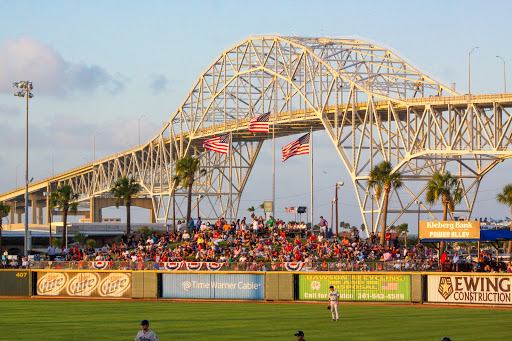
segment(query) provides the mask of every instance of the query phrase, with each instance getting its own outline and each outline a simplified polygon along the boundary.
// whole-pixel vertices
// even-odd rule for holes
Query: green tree
[[[79,246],[84,246],[85,244],[86,239],[86,235],[82,233],[76,233],[73,238],[73,240],[79,244]]]
[[[443,173],[437,172],[433,174],[427,185],[426,200],[427,204],[434,204],[441,198],[443,209],[443,221],[448,220],[448,212],[453,212],[456,204],[458,204],[462,199],[463,192],[458,183],[458,180],[452,176],[450,172],[447,171]],[[440,254],[444,253],[445,244],[441,241],[440,250]]]
[[[264,210],[265,206],[265,202],[263,202],[263,203],[259,205],[259,210],[260,208],[263,212],[263,215],[265,215],[265,211]]]
[[[172,179],[172,191],[173,209],[172,213],[173,215],[173,231],[176,232],[176,225],[175,208],[176,206],[175,193],[180,181],[180,179],[178,176],[174,176]]]
[[[255,208],[256,207],[252,206],[250,207],[246,210],[249,210],[247,211],[251,213],[251,217],[254,218],[255,216],[255,212],[254,214],[255,210]]]
[[[377,200],[381,200],[380,199],[384,190],[384,197],[382,207],[382,225],[380,242],[381,246],[384,246],[385,239],[385,235],[387,228],[387,215],[389,199],[389,194],[392,189],[397,189],[402,186],[401,173],[397,171],[393,172],[393,168],[391,163],[387,161],[382,161],[371,170],[368,183],[369,186],[374,188]]]
[[[126,232],[129,237],[131,230],[131,213],[130,215],[132,198],[136,195],[141,191],[141,187],[134,178],[129,178],[125,176],[116,180],[112,189],[111,190],[112,195],[116,198],[115,204],[118,209],[120,205],[123,202],[126,208],[127,220],[127,225]]]
[[[76,213],[78,206],[78,194],[73,192],[72,186],[68,185],[62,185],[50,194],[50,210],[58,208],[62,211],[63,215],[63,241],[66,248],[68,247],[67,224],[67,220],[68,212]]]
[[[6,205],[5,204],[4,202],[0,202],[0,257],[2,253],[2,219],[5,217],[7,217],[10,211],[10,207]]]
[[[206,170],[200,168],[200,160],[188,154],[184,156],[177,161],[175,170],[176,172],[176,177],[182,181],[182,186],[186,189],[188,189],[187,204],[187,217],[186,224],[188,224],[190,220],[191,214],[192,190],[192,187],[196,179],[196,173],[199,172],[199,176],[206,174]]]
[[[408,229],[408,225],[407,223],[403,223],[399,225],[394,229],[400,233],[400,236],[403,232],[405,241],[405,246],[407,249],[407,233],[409,232]]]
[[[87,248],[90,249],[94,250],[95,247],[97,242],[96,241],[96,240],[91,238],[86,241],[86,243],[85,243]]]
[[[505,205],[510,209],[512,214],[512,184],[509,184],[504,187],[502,192],[498,194],[497,195],[496,200],[500,203]],[[512,241],[509,241],[508,246],[508,254],[510,255],[512,252]],[[510,230],[512,230],[512,221],[511,224]]]
[[[53,237],[51,241],[52,245],[56,248],[60,248],[62,245],[62,243],[63,239],[61,238]]]

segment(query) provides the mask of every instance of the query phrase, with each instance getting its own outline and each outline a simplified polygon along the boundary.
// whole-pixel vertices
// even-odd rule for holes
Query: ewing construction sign
[[[472,275],[428,275],[427,285],[428,294],[427,299],[429,302],[446,303],[467,303],[490,304],[512,304],[511,295],[512,276],[500,275],[490,275],[486,276]]]

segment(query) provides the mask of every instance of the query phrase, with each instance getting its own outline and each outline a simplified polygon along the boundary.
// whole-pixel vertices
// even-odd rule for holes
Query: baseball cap
[[[320,216],[320,218],[323,218],[323,216]]]
[[[304,336],[304,332],[302,331],[298,331],[293,335],[296,336]]]
[[[149,325],[149,324],[148,320],[142,320],[141,325]]]
[[[335,287],[331,285],[329,288],[333,288]]]

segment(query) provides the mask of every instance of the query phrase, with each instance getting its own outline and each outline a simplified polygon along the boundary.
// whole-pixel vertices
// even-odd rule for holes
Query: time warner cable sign
[[[494,276],[468,275],[428,275],[428,301],[442,303],[455,303],[498,304],[512,304],[511,296],[512,276],[492,275]]]
[[[162,297],[167,298],[201,298],[244,299],[264,299],[264,274],[176,274],[162,274]]]

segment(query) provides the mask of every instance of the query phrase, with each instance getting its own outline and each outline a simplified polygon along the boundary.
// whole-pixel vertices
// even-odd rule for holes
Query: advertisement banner
[[[410,275],[394,274],[308,274],[299,274],[299,300],[328,300],[329,286],[333,285],[340,295],[340,301],[410,301],[411,281]]]
[[[480,239],[480,221],[420,221],[419,228],[419,238],[423,241],[446,240],[471,240],[476,241]]]
[[[427,284],[428,295],[427,296],[427,301],[441,303],[454,303],[495,304],[512,304],[511,295],[512,276],[505,276],[495,275],[491,276],[473,275],[428,275]]]
[[[167,298],[204,298],[211,299],[215,298],[230,299],[264,299],[264,274],[258,274],[182,274],[170,274],[162,273],[162,297]]]
[[[127,298],[131,297],[131,274],[117,272],[113,273],[107,272],[37,272],[37,286],[36,291],[37,295],[46,296],[86,297],[122,297]]]

